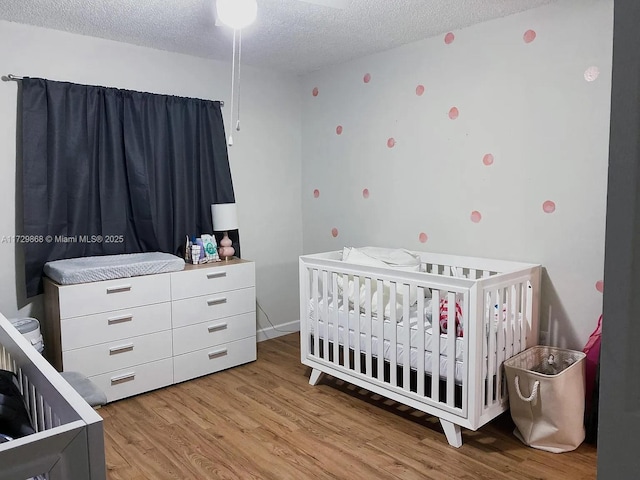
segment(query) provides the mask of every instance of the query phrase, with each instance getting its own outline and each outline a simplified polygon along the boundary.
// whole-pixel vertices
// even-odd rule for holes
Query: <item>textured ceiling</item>
[[[258,17],[255,23],[243,31],[242,60],[244,64],[297,73],[304,73],[477,23],[508,15],[550,3],[555,0],[347,0],[348,7],[342,10],[297,0],[258,0]],[[231,29],[215,25],[214,0],[0,0],[0,19],[39,26],[218,60],[231,60]]]

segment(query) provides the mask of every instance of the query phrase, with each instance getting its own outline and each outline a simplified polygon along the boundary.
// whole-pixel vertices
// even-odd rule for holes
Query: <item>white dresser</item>
[[[184,271],[64,286],[45,279],[46,319],[43,326],[46,357],[59,371],[81,371],[106,393],[109,402],[256,360],[255,263],[235,258],[229,261],[197,266],[187,265]]]

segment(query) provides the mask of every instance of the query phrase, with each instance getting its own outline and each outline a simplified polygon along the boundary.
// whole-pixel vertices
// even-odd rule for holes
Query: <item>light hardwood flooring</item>
[[[110,404],[97,411],[104,417],[107,468],[109,480],[220,479],[403,479],[473,480],[536,479],[588,480],[596,478],[596,447],[584,443],[574,452],[553,454],[526,447],[512,435],[513,425],[508,412],[476,432],[463,429],[463,445],[459,450],[449,446],[437,419],[327,376],[315,387],[308,385],[309,369],[300,363],[298,333],[259,343],[256,362]]]

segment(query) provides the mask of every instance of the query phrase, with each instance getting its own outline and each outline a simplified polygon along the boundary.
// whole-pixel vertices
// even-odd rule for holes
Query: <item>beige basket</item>
[[[535,346],[505,361],[504,365],[508,386],[511,415],[516,425],[515,435],[524,443],[532,447],[556,453],[574,450],[582,443],[585,437],[584,420],[585,390],[585,354],[581,352],[545,346]]]

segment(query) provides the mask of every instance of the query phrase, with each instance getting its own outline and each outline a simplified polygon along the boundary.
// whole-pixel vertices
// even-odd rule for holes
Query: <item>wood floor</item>
[[[309,370],[300,363],[298,333],[258,343],[258,360],[253,363],[107,405],[98,411],[104,418],[107,466],[109,480],[218,479],[418,479],[467,480],[538,479],[587,480],[596,478],[596,448],[586,443],[571,453],[553,454],[523,446],[512,434],[513,425],[508,413],[476,432],[463,430],[463,445],[459,450],[448,446],[437,419],[326,376],[316,388],[308,385]]]

